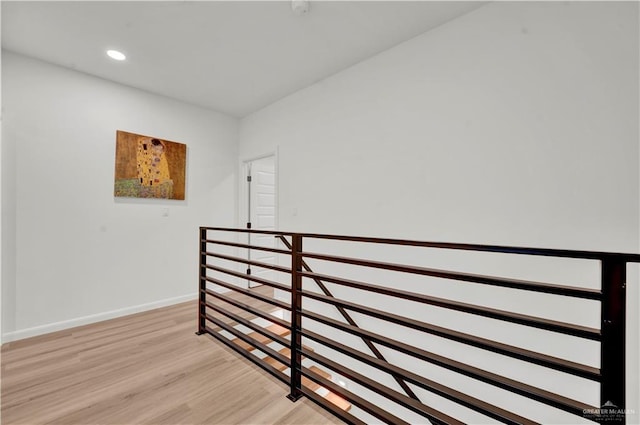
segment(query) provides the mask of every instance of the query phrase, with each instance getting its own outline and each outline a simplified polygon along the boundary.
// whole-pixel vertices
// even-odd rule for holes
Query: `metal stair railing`
[[[305,396],[349,424],[364,424],[360,418],[338,408],[302,384],[303,377],[316,383],[384,422],[391,424],[407,423],[406,419],[383,409],[362,396],[330,381],[301,364],[303,357],[324,366],[402,407],[418,414],[436,424],[461,424],[460,420],[421,402],[408,384],[504,423],[515,424],[534,424],[538,422],[411,371],[412,362],[397,366],[386,360],[377,345],[428,364],[434,365],[465,377],[524,397],[550,407],[600,423],[625,423],[627,415],[626,404],[625,350],[627,263],[640,263],[640,255],[636,254],[429,242],[408,240],[264,231],[244,229],[201,227],[199,236],[200,258],[198,324],[198,334],[208,334],[235,350],[289,386],[289,398],[293,401]],[[317,239],[447,250],[549,257],[595,261],[600,265],[600,289],[595,289],[482,275],[303,251],[303,239]],[[350,279],[312,272],[305,258],[401,273],[533,293],[598,302],[601,325],[596,328],[477,305]],[[336,298],[326,286],[325,282],[470,315],[487,318],[525,328],[536,329],[585,341],[594,341],[600,344],[600,366],[595,367],[429,323],[345,300]],[[389,336],[360,328],[347,310],[459,343],[597,383],[600,390],[600,408],[596,406],[447,357]],[[410,388],[404,395],[360,372],[302,345],[303,337],[393,377],[404,388]],[[210,258],[237,262],[291,274],[291,286],[207,263]],[[210,238],[207,232],[256,233],[271,235],[281,240],[289,250],[250,245]],[[291,256],[291,269],[218,252],[210,246],[261,250]],[[290,304],[236,286],[226,281],[209,276],[208,271],[249,280],[292,293]],[[303,318],[361,338],[374,354],[369,355],[311,330],[303,325]],[[291,320],[287,322],[213,289],[211,285],[291,311]],[[212,300],[225,303],[290,330],[290,340],[286,340],[227,310]],[[287,375],[233,343],[207,324],[214,324],[288,367],[291,373]],[[276,342],[291,348],[289,358],[213,316],[214,312],[235,321]],[[333,305],[346,321],[340,321],[302,307],[305,298]],[[302,278],[313,279],[324,294],[303,289]]]

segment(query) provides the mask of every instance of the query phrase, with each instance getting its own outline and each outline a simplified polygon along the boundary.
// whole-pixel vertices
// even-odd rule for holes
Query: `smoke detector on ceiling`
[[[298,15],[299,16],[303,15],[309,12],[310,6],[309,1],[307,0],[292,0],[291,4],[291,8],[294,14]]]

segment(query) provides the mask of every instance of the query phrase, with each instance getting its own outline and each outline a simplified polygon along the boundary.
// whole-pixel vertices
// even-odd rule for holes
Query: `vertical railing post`
[[[607,257],[602,260],[601,280],[603,297],[601,305],[601,331],[602,335],[601,348],[601,373],[602,377],[601,390],[601,404],[599,422],[604,423],[625,423],[625,405],[625,348],[626,290],[626,261],[617,257]]]
[[[206,272],[206,241],[207,231],[205,227],[200,227],[199,236],[199,282],[198,286],[199,290],[198,327],[197,335],[205,334],[205,319],[206,309],[205,305],[206,299],[206,282],[205,278]]]
[[[298,234],[292,235],[291,265],[291,274],[292,278],[291,283],[291,338],[290,375],[290,394],[286,397],[295,402],[302,397],[301,384],[301,356],[300,352],[301,344],[301,309],[302,299],[301,295],[302,287],[302,255],[302,236]]]

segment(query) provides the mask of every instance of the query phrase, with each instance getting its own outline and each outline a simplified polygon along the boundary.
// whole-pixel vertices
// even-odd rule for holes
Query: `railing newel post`
[[[624,423],[625,414],[620,412],[625,412],[625,364],[626,358],[625,354],[626,310],[626,261],[618,257],[608,257],[601,260],[601,268],[602,301],[601,306],[601,374],[602,378],[601,387],[601,406],[599,410],[598,423]]]
[[[205,333],[206,295],[206,284],[205,275],[206,271],[205,267],[206,263],[206,243],[207,229],[203,227],[200,227],[199,234],[199,282],[198,286],[199,290],[198,299],[199,299],[198,318],[198,330],[195,335],[201,335]]]
[[[287,397],[292,401],[296,401],[302,397],[301,370],[301,356],[300,352],[301,346],[301,318],[302,298],[301,294],[302,288],[302,236],[295,233],[292,237],[291,264],[291,322],[290,373],[290,393]]]

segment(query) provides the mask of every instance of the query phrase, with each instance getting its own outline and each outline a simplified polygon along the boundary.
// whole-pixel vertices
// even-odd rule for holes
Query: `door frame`
[[[280,183],[279,174],[279,161],[278,146],[275,150],[264,153],[260,155],[242,158],[239,158],[238,172],[238,189],[237,218],[238,228],[245,229],[248,221],[247,213],[249,205],[248,204],[247,172],[247,168],[250,163],[262,159],[272,157],[274,158],[275,186],[275,217],[274,224],[275,230],[279,230],[279,187]],[[245,256],[248,250],[238,248],[237,254],[244,252],[241,256]],[[253,288],[247,279],[245,283],[247,289]],[[243,238],[238,242],[246,243],[249,238]],[[279,257],[276,255],[276,263],[279,263]]]
[[[275,229],[279,231],[279,218],[280,214],[279,203],[279,188],[280,184],[279,173],[279,161],[278,146],[275,150],[267,152],[263,154],[239,159],[238,172],[238,214],[237,218],[238,228],[246,228],[247,219],[246,214],[248,205],[247,202],[247,187],[246,183],[247,169],[249,163],[262,159],[270,157],[274,157],[275,176]]]

